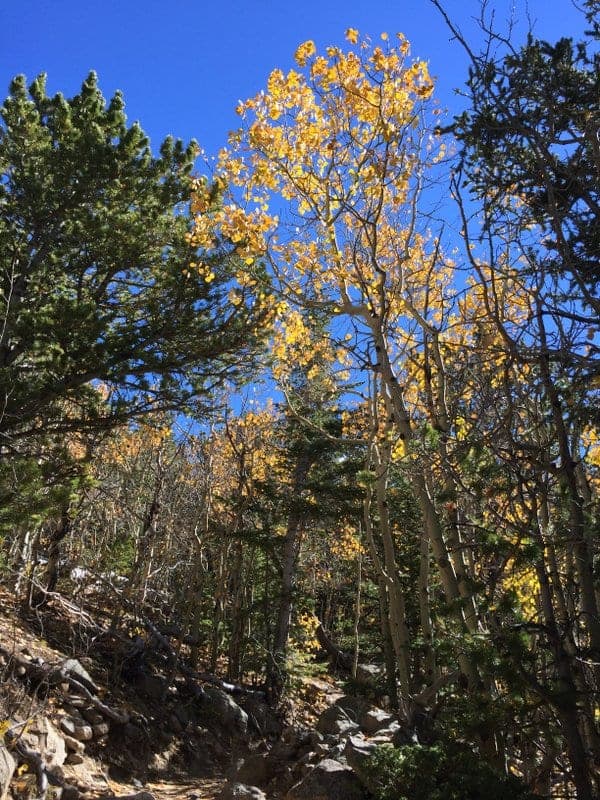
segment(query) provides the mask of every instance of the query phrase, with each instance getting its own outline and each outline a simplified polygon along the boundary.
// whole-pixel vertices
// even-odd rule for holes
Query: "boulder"
[[[61,730],[69,736],[80,741],[90,741],[93,737],[93,732],[91,726],[86,723],[85,724],[81,718],[70,716],[61,717],[60,724]]]
[[[81,797],[81,793],[78,788],[70,784],[65,784],[62,788],[60,796],[62,800],[77,800]]]
[[[27,747],[39,753],[48,767],[54,767],[63,765],[67,756],[67,752],[64,739],[54,725],[45,716],[36,716],[29,724],[22,734],[22,738]]]
[[[375,734],[370,737],[370,741],[378,743],[385,743],[394,742],[395,738],[399,731],[403,730],[402,726],[396,719],[384,728],[377,730]]]
[[[3,744],[0,744],[0,800],[5,800],[7,796],[10,782],[16,768],[16,763],[10,752],[8,750]]]
[[[257,730],[260,735],[264,737],[276,737],[280,735],[283,727],[281,721],[276,714],[260,696],[254,695],[250,695],[241,700],[239,704],[248,715],[250,721]]]
[[[317,731],[323,734],[338,735],[342,735],[346,733],[358,731],[359,726],[344,709],[335,704],[325,710],[320,716],[316,727]]]
[[[382,729],[386,728],[395,721],[394,717],[380,708],[372,708],[363,713],[359,720],[360,728],[367,734],[373,734]]]
[[[358,778],[365,788],[370,789],[368,777],[364,769],[365,763],[370,756],[372,756],[377,748],[377,744],[367,740],[361,735],[357,736],[350,736],[346,741],[344,751],[344,755],[349,767],[354,771]]]
[[[64,738],[65,745],[68,751],[78,753],[83,753],[85,749],[84,743],[68,735],[64,734],[63,738]]]
[[[93,694],[97,694],[98,690],[92,678],[87,671],[77,659],[66,659],[62,665],[62,671],[76,680],[80,683]]]
[[[224,728],[229,734],[245,735],[248,725],[248,715],[228,694],[217,687],[208,685],[204,689],[204,693],[200,700],[203,712],[210,722],[216,722]]]
[[[366,794],[363,787],[351,768],[331,759],[325,759],[320,762],[298,783],[293,786],[285,796],[285,800],[365,800]]]
[[[335,701],[334,706],[341,708],[345,711],[352,721],[358,723],[363,715],[369,710],[375,708],[365,697],[357,695],[343,695]]]
[[[272,760],[268,758],[268,754],[264,753],[253,753],[243,760],[243,761],[236,771],[234,781],[244,785],[257,786],[263,788],[272,778],[274,773]]]
[[[67,756],[64,764],[73,766],[83,764],[85,759],[83,754],[75,751],[70,751]]]
[[[362,684],[371,685],[375,684],[382,675],[383,673],[383,667],[375,664],[358,664],[356,672],[356,680]]]
[[[235,783],[228,783],[217,797],[217,800],[266,800],[266,795],[257,787],[233,782]]]
[[[101,724],[105,723],[105,719],[103,715],[95,708],[86,707],[82,707],[80,710],[82,717],[92,726]]]
[[[92,726],[92,730],[94,738],[99,738],[107,736],[110,730],[109,722],[102,722]]]

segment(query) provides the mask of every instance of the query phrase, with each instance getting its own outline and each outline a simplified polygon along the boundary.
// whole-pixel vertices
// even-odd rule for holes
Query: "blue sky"
[[[342,44],[347,26],[378,37],[381,32],[403,32],[412,43],[412,54],[430,61],[430,70],[438,79],[438,97],[444,106],[456,106],[453,89],[465,83],[466,59],[429,0],[305,0],[299,3],[270,0],[183,0],[132,2],[128,0],[0,0],[0,27],[3,41],[0,50],[0,91],[5,98],[11,77],[24,72],[30,80],[42,71],[48,73],[48,90],[73,95],[91,68],[98,72],[103,93],[108,97],[117,89],[123,90],[129,121],[139,120],[156,147],[169,132],[186,140],[195,137],[209,154],[224,144],[227,132],[238,123],[234,110],[237,100],[247,98],[264,86],[267,75],[274,67],[289,68],[297,45],[310,37],[320,48],[330,44]],[[528,10],[540,36],[552,40],[564,35],[577,34],[583,23],[570,0],[495,0],[498,21],[505,20],[512,6],[523,24]],[[446,0],[446,8],[473,42],[478,36],[471,18],[478,13],[480,0]]]

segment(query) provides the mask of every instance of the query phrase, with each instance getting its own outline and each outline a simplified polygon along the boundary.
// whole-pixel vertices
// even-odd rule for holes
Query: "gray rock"
[[[68,659],[63,662],[62,667],[63,672],[78,681],[94,694],[98,693],[98,690],[92,678],[87,671],[77,659]]]
[[[68,735],[80,741],[90,741],[93,737],[93,732],[91,727],[80,719],[66,716],[61,718],[60,723],[61,730]]]
[[[30,748],[40,753],[46,765],[49,767],[61,766],[65,761],[67,754],[65,742],[63,737],[54,725],[45,716],[35,716],[25,730],[22,735],[25,744]]]
[[[217,800],[266,800],[266,795],[258,787],[245,785],[240,783],[231,783],[226,785],[221,793],[217,796]]]
[[[348,695],[344,695],[336,700],[334,707],[342,708],[353,722],[359,723],[362,717],[370,710],[376,708],[365,698],[360,696]]]
[[[320,716],[316,727],[318,732],[325,734],[336,735],[336,736],[359,730],[359,726],[356,721],[352,719],[344,709],[337,705],[333,705],[326,709]]]
[[[360,683],[367,684],[374,684],[383,673],[383,669],[381,666],[372,664],[357,664],[356,678]]]
[[[234,782],[246,785],[255,786],[264,788],[273,776],[273,762],[268,758],[268,754],[260,753],[254,753],[245,758],[237,770],[234,777]]]
[[[371,789],[367,775],[364,769],[365,764],[369,757],[373,755],[378,746],[374,742],[368,741],[361,735],[357,736],[350,736],[346,741],[344,751],[344,755],[348,765],[352,768],[365,788]]]
[[[79,800],[81,794],[79,790],[74,786],[70,784],[66,784],[62,787],[61,796],[60,794],[61,800]]]
[[[68,751],[78,753],[83,753],[85,749],[84,743],[70,736],[63,734],[65,744]]]
[[[84,707],[80,709],[81,716],[92,726],[101,724],[105,722],[104,716],[95,708]]]
[[[325,759],[317,764],[302,780],[291,788],[285,796],[285,800],[365,800],[366,795],[363,787],[357,777],[350,768],[332,759]]]
[[[397,747],[409,744],[418,744],[419,740],[416,731],[398,726],[398,729],[395,730],[392,737],[392,744]]]
[[[248,696],[242,700],[239,704],[248,715],[250,721],[263,737],[274,736],[280,736],[282,729],[282,725],[281,721],[273,710],[267,704],[264,700],[257,696]]]
[[[395,721],[393,716],[381,709],[377,708],[373,708],[366,711],[360,718],[359,723],[362,730],[367,734],[373,734],[380,730],[385,728]]]
[[[371,737],[371,741],[379,743],[393,742],[396,735],[402,728],[401,724],[396,719],[384,728],[377,730],[375,734]]]
[[[8,749],[2,744],[0,744],[0,800],[5,800],[7,796],[10,782],[16,768],[16,763]]]
[[[103,723],[96,724],[92,726],[92,730],[94,738],[99,738],[107,736],[110,730],[110,726],[108,722],[101,722]]]
[[[84,754],[72,751],[68,753],[65,762],[66,765],[70,765],[74,766],[84,763]]]
[[[217,687],[213,686],[206,686],[201,701],[203,712],[210,717],[211,721],[215,721],[227,730],[227,732],[244,735],[246,733],[248,725],[248,716],[244,710],[233,700],[231,696]]]

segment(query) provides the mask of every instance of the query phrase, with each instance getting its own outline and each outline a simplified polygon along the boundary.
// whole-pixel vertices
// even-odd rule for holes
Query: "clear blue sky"
[[[263,88],[267,75],[274,67],[289,68],[296,45],[310,37],[321,48],[329,44],[343,44],[345,28],[354,27],[377,38],[381,32],[403,32],[412,43],[413,54],[429,61],[432,74],[438,76],[438,96],[445,107],[456,103],[451,90],[464,84],[467,63],[459,46],[451,42],[449,32],[429,0],[307,0],[295,3],[279,0],[151,0],[0,0],[0,93],[4,99],[12,76],[23,72],[30,80],[42,71],[48,74],[48,91],[73,95],[91,68],[98,72],[103,93],[108,97],[119,87],[124,93],[129,121],[138,119],[156,146],[169,132],[186,140],[195,136],[208,153],[214,153],[224,142],[228,130],[236,126],[235,104]],[[511,6],[524,23],[527,7],[540,36],[551,40],[580,32],[583,21],[569,0],[492,0],[498,11],[498,21],[505,19]],[[446,8],[469,36],[477,36],[471,18],[478,13],[479,0],[446,0]]]

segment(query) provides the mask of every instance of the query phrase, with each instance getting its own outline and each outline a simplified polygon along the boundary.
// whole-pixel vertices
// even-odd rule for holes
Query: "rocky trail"
[[[8,594],[0,589],[0,800],[109,800],[230,800],[244,798],[275,800],[363,800],[371,796],[360,766],[378,743],[395,741],[403,732],[394,717],[360,697],[345,696],[333,680],[308,678],[300,682],[285,708],[272,710],[258,688],[229,685],[213,674],[191,672],[173,640],[149,621],[115,631],[100,614],[56,594],[37,610],[22,611]]]

